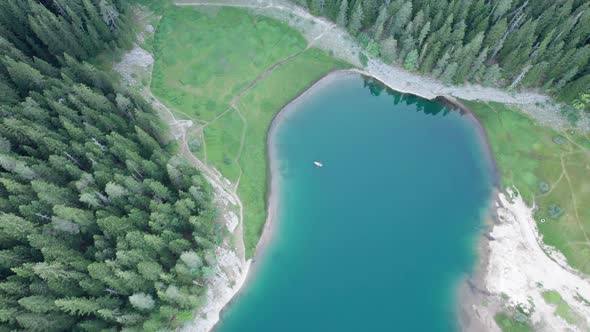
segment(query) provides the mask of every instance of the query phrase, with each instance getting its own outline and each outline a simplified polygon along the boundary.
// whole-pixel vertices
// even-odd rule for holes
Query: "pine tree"
[[[455,61],[447,66],[443,72],[440,77],[441,81],[445,83],[446,84],[450,84],[455,82],[454,79],[458,66],[458,65]]]
[[[495,20],[496,20],[501,17],[502,17],[509,11],[512,6],[512,0],[498,0],[494,2],[494,6],[493,15]]]
[[[106,25],[97,8],[90,0],[82,0],[83,8],[84,6],[84,11],[88,18],[88,20],[98,33],[100,39],[104,41],[108,41],[112,39],[112,32],[107,25]]]
[[[15,318],[19,325],[27,331],[38,332],[55,332],[67,330],[73,325],[74,319],[66,315],[50,314],[41,314],[29,313],[23,312],[25,313],[18,313]]]
[[[411,34],[407,34],[405,38],[401,41],[401,48],[400,52],[399,57],[405,59],[407,55],[411,52],[416,49],[416,47],[414,39]]]
[[[548,63],[546,62],[540,62],[533,65],[530,69],[526,74],[526,75],[522,81],[522,85],[528,87],[532,86],[536,86],[540,83],[541,79],[544,75],[548,68]]]
[[[416,49],[413,49],[406,57],[404,61],[404,69],[405,69],[409,71],[413,71],[417,68],[418,53]]]
[[[460,56],[455,58],[459,61],[458,64],[459,64],[455,78],[457,82],[464,82],[468,78],[470,73],[478,69],[473,67],[474,63],[477,59],[478,53],[481,47],[483,39],[483,33],[479,33],[478,35],[474,37],[472,41],[467,44],[460,52]],[[480,59],[478,60],[482,61],[479,65],[484,61]]]
[[[348,0],[342,0],[340,4],[337,20],[336,19],[337,24],[341,27],[346,27],[347,25],[347,18],[348,4]]]
[[[418,47],[422,46],[422,44],[425,39],[430,31],[430,22],[429,20],[421,29],[418,38],[417,43]]]
[[[561,91],[559,95],[560,99],[567,102],[571,102],[575,100],[580,97],[584,93],[585,93],[590,85],[590,74],[586,74],[577,79],[573,80],[567,84]]]
[[[23,307],[27,310],[36,313],[45,313],[57,311],[58,309],[54,302],[55,298],[48,297],[43,295],[32,295],[34,296],[29,296],[18,300],[19,305]]]
[[[590,10],[586,9],[581,11],[578,18],[577,22],[572,29],[569,35],[568,40],[568,44],[581,45],[585,44],[589,42],[590,30]]]
[[[311,0],[310,11],[311,13],[315,15],[322,16],[325,14],[325,0]]]
[[[448,61],[450,58],[450,54],[447,52],[445,52],[443,56],[438,60],[435,67],[433,71],[433,76],[435,77],[439,77],[443,72],[447,65]]]
[[[494,24],[486,35],[484,41],[484,46],[492,50],[496,48],[499,42],[504,34],[508,29],[507,22],[506,18],[502,18]]]
[[[382,42],[382,53],[384,58],[386,62],[391,63],[395,61],[396,60],[397,50],[397,42],[394,38],[390,36]]]
[[[493,65],[488,67],[482,79],[482,85],[487,86],[493,86],[498,84],[501,76],[501,71],[500,67],[496,64]]]
[[[395,18],[392,22],[390,30],[390,34],[396,35],[400,33],[402,28],[410,21],[412,10],[412,2],[408,0],[404,3],[396,14]]]
[[[431,72],[435,67],[435,63],[438,59],[441,47],[442,47],[441,43],[433,40],[430,40],[425,43],[429,45],[429,51],[424,59],[421,61],[420,66],[421,71],[427,73]],[[435,76],[437,75],[432,75]]]
[[[67,298],[55,300],[55,305],[61,310],[71,315],[80,316],[85,316],[93,314],[96,314],[99,310],[117,305],[118,301],[116,298],[102,297],[104,298],[84,298],[80,297],[78,298]]]
[[[140,293],[136,293],[129,297],[129,302],[130,300],[131,305],[139,310],[146,311],[152,310],[155,306],[155,302],[152,297],[148,294]]]
[[[0,236],[4,241],[9,242],[15,241],[16,242],[26,243],[27,236],[36,232],[36,228],[34,224],[18,216],[10,214],[0,214]]]
[[[479,81],[481,77],[485,71],[485,67],[484,63],[487,58],[488,50],[487,48],[483,48],[478,55],[471,67],[468,79]]]
[[[355,35],[359,32],[361,28],[361,24],[364,17],[363,10],[362,6],[360,1],[356,2],[358,3],[353,12],[349,23],[349,31],[354,35]]]
[[[108,26],[111,31],[114,31],[118,29],[119,21],[120,14],[116,6],[115,6],[108,0],[100,0],[99,5],[99,9],[103,22]]]
[[[18,62],[6,56],[3,58],[3,63],[6,68],[12,83],[17,87],[21,95],[26,95],[29,91],[34,90],[40,91],[44,87],[45,77],[37,70],[23,62]]]
[[[379,11],[379,15],[376,20],[373,26],[373,35],[376,40],[380,40],[383,33],[384,27],[385,22],[387,18],[387,9],[385,5],[383,5]]]

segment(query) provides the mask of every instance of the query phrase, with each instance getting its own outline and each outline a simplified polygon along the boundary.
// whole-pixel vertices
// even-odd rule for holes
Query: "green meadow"
[[[231,99],[266,69],[279,60],[305,48],[306,43],[302,36],[276,21],[267,18],[248,15],[245,11],[236,9],[210,8],[199,11],[193,7],[173,7],[166,10],[160,22],[155,37],[154,52],[157,61],[154,66],[152,89],[154,94],[163,99],[176,110],[204,121],[210,121],[229,108]]]
[[[526,202],[536,206],[535,218],[545,243],[555,247],[563,253],[571,266],[587,274],[590,273],[590,209],[588,205],[590,201],[590,184],[587,180],[590,169],[590,139],[573,131],[558,132],[539,125],[522,113],[504,104],[461,101],[476,114],[486,129],[493,153],[498,165],[503,188],[516,187]]]

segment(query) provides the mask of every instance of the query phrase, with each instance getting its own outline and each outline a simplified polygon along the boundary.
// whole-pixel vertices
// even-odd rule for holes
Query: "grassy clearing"
[[[225,114],[220,118],[205,128],[205,136],[207,147],[207,159],[215,162],[216,167],[221,171],[224,176],[234,182],[238,179],[239,173],[239,166],[235,157],[238,155],[241,142],[242,134],[245,125],[237,112],[232,111]]]
[[[517,319],[516,317],[503,312],[502,312],[495,315],[494,318],[496,322],[500,328],[503,332],[532,332],[533,330],[527,320],[525,316],[523,316]]]
[[[502,104],[463,101],[478,117],[486,128],[491,146],[499,168],[503,187],[515,186],[528,204],[537,206],[535,218],[545,243],[554,246],[564,254],[570,265],[590,275],[590,181],[588,177],[590,169],[590,138],[571,132],[557,132],[539,125],[518,111]]]
[[[216,8],[167,7],[161,11],[163,16],[158,26],[153,45],[155,57],[152,86],[153,93],[182,117],[200,121],[203,131],[195,129],[190,133],[189,146],[198,157],[215,166],[226,178],[236,182],[242,169],[238,192],[244,206],[244,238],[247,256],[252,256],[266,218],[266,197],[268,182],[268,167],[266,157],[266,142],[268,129],[275,114],[287,103],[324,75],[332,70],[351,66],[334,59],[318,49],[306,49],[306,41],[298,32],[279,22],[268,18],[253,16],[240,9]],[[233,98],[272,65],[302,50],[301,54],[280,66],[236,100],[237,112],[230,105]]]
[[[575,325],[579,322],[580,318],[570,307],[562,298],[560,294],[556,291],[552,290],[549,290],[542,293],[543,298],[547,303],[552,304],[556,306],[555,313],[557,315],[564,319],[567,322],[573,325]]]
[[[228,109],[231,99],[267,68],[277,61],[305,48],[306,43],[303,37],[279,22],[267,18],[248,15],[243,10],[218,8],[202,11],[187,7],[170,7],[165,13],[160,22],[154,39],[154,53],[157,60],[154,66],[152,88],[153,93],[164,100],[171,107],[186,114],[208,121]]]

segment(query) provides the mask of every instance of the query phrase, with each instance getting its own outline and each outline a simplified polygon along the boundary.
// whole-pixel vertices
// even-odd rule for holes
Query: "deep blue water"
[[[477,132],[472,123],[457,111],[450,111],[438,103],[389,91],[355,74],[314,90],[276,127],[273,141],[276,145],[280,187],[280,212],[272,242],[257,260],[254,275],[235,302],[225,311],[217,331],[456,331],[456,285],[471,270],[477,257],[475,247],[492,188],[490,166]],[[313,160],[324,162],[324,168],[315,168]]]

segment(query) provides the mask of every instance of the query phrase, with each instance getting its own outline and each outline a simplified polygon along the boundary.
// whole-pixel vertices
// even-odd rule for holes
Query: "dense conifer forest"
[[[209,188],[195,168],[172,156],[174,145],[169,142],[167,132],[148,103],[136,94],[127,90],[105,72],[98,70],[87,62],[101,52],[110,52],[131,44],[125,4],[117,0],[1,0],[0,5],[0,331],[141,331],[170,330],[193,315],[194,309],[204,298],[204,282],[214,273],[211,267],[214,263],[213,242],[219,232],[212,221],[214,215]]]
[[[396,63],[408,70],[429,74],[449,84],[459,84],[467,81],[478,82],[487,86],[499,86],[513,89],[524,88],[537,88],[555,95],[565,102],[578,100],[583,93],[590,93],[590,2],[586,0],[564,0],[546,1],[522,0],[296,0],[299,4],[308,8],[313,14],[327,17],[346,29],[359,40],[369,54],[379,56],[389,63]]]

